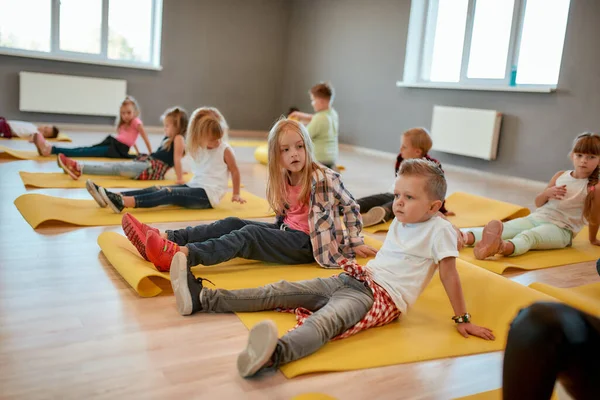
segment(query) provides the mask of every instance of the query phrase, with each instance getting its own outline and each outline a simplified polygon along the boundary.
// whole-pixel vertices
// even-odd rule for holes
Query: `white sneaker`
[[[376,225],[385,221],[386,210],[382,206],[377,206],[372,208],[367,212],[362,214],[363,223],[363,227],[367,227],[371,226]]]
[[[247,378],[256,374],[271,358],[276,348],[278,340],[278,332],[276,324],[270,320],[264,320],[255,325],[250,331],[246,349],[239,354],[237,362],[238,371],[241,377]]]

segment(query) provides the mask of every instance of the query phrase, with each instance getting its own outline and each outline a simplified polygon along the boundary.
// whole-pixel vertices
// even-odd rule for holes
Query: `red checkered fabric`
[[[348,274],[361,281],[366,282],[373,292],[374,301],[373,305],[367,314],[356,324],[351,328],[334,338],[333,340],[343,339],[351,336],[363,330],[388,324],[398,318],[401,313],[397,308],[389,295],[383,288],[373,281],[367,268],[362,266],[351,260],[345,259],[341,259],[339,266]],[[291,311],[296,314],[297,323],[294,329],[303,324],[312,313],[311,311],[304,308],[297,308]]]
[[[134,162],[145,161],[150,163],[150,165],[136,177],[133,179],[140,180],[163,180],[166,173],[170,166],[162,161],[157,159],[155,159],[150,156],[138,156]]]

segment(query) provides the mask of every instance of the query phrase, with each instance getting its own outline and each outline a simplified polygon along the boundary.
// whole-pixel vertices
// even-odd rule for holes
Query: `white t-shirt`
[[[224,153],[227,148],[231,149],[231,145],[221,140],[221,144],[217,148],[211,149],[199,148],[197,152],[191,156],[194,160],[193,169],[194,176],[191,181],[186,185],[193,188],[203,188],[206,192],[212,207],[216,207],[228,189],[228,183],[229,173],[227,165],[224,160]]]
[[[7,120],[8,123],[12,132],[14,135],[22,138],[26,138],[32,135],[38,131],[37,126],[34,124],[29,122],[12,120]]]
[[[440,261],[448,257],[457,257],[457,235],[451,223],[437,215],[424,222],[415,224],[403,224],[394,219],[384,242],[374,259],[367,263],[368,269],[372,272],[373,280],[387,291],[399,310],[404,314],[415,301],[431,280]]]

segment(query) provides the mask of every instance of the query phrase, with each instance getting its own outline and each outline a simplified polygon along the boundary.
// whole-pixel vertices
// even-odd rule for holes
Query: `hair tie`
[[[592,187],[591,185],[589,190],[593,192],[594,190],[595,192],[595,186],[592,185]]]

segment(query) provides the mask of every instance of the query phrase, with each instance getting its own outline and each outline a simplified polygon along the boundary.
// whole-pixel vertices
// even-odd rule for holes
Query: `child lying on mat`
[[[503,223],[497,220],[490,221],[484,228],[474,228],[462,229],[462,241],[467,245],[475,245],[474,252],[475,257],[481,260],[494,255],[515,256],[523,254],[532,249],[555,249],[564,248],[571,245],[573,237],[589,222],[589,242],[594,245],[600,245],[600,241],[596,238],[598,230],[598,218],[600,211],[600,196],[594,194],[599,190],[600,135],[593,133],[584,133],[576,136],[570,154],[574,170],[560,171],[553,176],[546,189],[536,197],[535,202],[537,207],[536,211],[526,217],[516,219]]]
[[[33,136],[36,132],[40,134],[45,138],[56,138],[59,133],[58,127],[49,125],[36,125],[32,123],[23,121],[10,120],[0,117],[0,137],[7,138],[17,137],[19,138],[33,140]]]
[[[157,151],[150,154],[138,156],[134,161],[102,163],[91,163],[75,161],[61,153],[57,157],[57,163],[72,179],[76,180],[80,178],[82,174],[95,175],[123,176],[138,180],[161,180],[169,169],[174,167],[177,179],[176,184],[184,184],[183,177],[182,159],[184,154],[185,138],[188,122],[188,113],[181,107],[174,107],[165,111],[161,118],[163,124],[165,135]]]
[[[277,215],[276,223],[257,222],[231,217],[209,224],[172,231],[161,232],[144,224],[127,214],[123,219],[123,228],[127,236],[143,257],[150,261],[161,271],[168,271],[174,254],[180,251],[185,254],[190,265],[214,265],[236,257],[285,264],[302,264],[316,261],[324,268],[338,268],[338,260],[343,258],[366,257],[375,254],[376,250],[364,244],[361,234],[361,223],[358,206],[350,193],[346,190],[337,173],[316,163],[313,157],[312,143],[306,129],[301,123],[283,118],[275,124],[269,134],[267,197],[270,205]]]
[[[108,135],[101,143],[92,146],[73,148],[60,148],[52,145],[39,133],[34,134],[33,141],[40,156],[49,156],[52,154],[63,154],[69,157],[97,157],[120,158],[133,158],[128,155],[132,145],[139,154],[139,151],[135,143],[139,135],[141,135],[150,154],[152,152],[150,143],[142,122],[139,117],[140,113],[140,108],[138,102],[131,96],[127,96],[120,105],[119,118],[117,124],[117,136]]]
[[[419,158],[425,159],[435,163],[441,168],[441,163],[437,160],[429,156],[428,153],[432,146],[432,141],[428,132],[423,128],[412,128],[402,134],[400,153],[398,154],[395,166],[395,174],[397,174],[403,160]],[[361,198],[357,200],[359,205],[365,227],[372,226],[393,219],[394,215],[392,208],[394,197],[392,184],[391,190],[387,193],[382,193]],[[439,211],[443,214],[449,216],[454,214],[445,208],[444,201]]]
[[[445,197],[446,183],[442,170],[435,164],[425,160],[406,160],[402,165],[395,186],[394,213],[396,217],[377,256],[364,267],[344,258],[337,259],[344,272],[337,276],[295,282],[281,281],[257,288],[236,290],[210,289],[203,287],[202,278],[194,278],[184,252],[178,252],[173,259],[170,271],[170,276],[179,314],[190,315],[197,312],[249,312],[279,309],[294,309],[298,319],[297,327],[279,339],[276,325],[270,320],[262,321],[251,329],[246,349],[238,356],[238,371],[242,377],[250,377],[262,370],[270,370],[314,353],[330,340],[346,338],[368,328],[389,324],[408,310],[428,284],[439,265],[440,277],[454,311],[458,331],[465,337],[472,335],[493,341],[494,336],[491,330],[473,324],[467,310],[454,260],[458,255],[456,247],[456,233],[452,225],[437,214]]]
[[[101,207],[109,207],[114,213],[119,213],[125,208],[150,208],[166,205],[175,205],[188,208],[203,209],[216,207],[228,190],[228,180],[230,172],[233,183],[233,202],[246,203],[240,195],[240,174],[233,150],[230,145],[222,140],[224,135],[228,128],[227,124],[221,113],[216,108],[205,107],[195,110],[190,120],[187,136],[187,150],[194,162],[193,166],[194,178],[186,184],[181,184],[169,186],[155,186],[144,189],[117,193],[110,192],[89,180],[85,183],[87,190]]]

